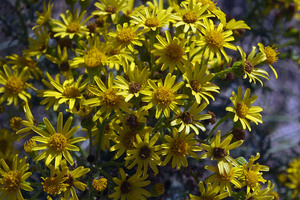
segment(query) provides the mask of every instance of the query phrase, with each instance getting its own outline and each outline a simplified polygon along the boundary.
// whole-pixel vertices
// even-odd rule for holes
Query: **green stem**
[[[92,133],[91,128],[88,128],[89,142],[89,155],[93,154],[92,153]]]
[[[161,124],[163,120],[162,113],[161,115],[158,120],[158,121],[154,127],[153,129],[154,133],[156,131],[158,127],[160,127]]]
[[[221,135],[221,139],[223,139],[232,133],[232,129],[230,129],[227,133],[222,136]]]
[[[106,162],[99,165],[98,166],[102,168],[104,167],[113,166],[120,167],[124,165],[124,163],[117,162],[113,160]]]
[[[225,69],[219,72],[213,74],[215,74],[215,75],[211,81],[215,79],[217,77],[225,74],[230,73],[233,71],[233,68],[228,68],[226,69]]]
[[[210,132],[206,140],[206,141],[210,141],[210,139],[212,135],[212,133],[216,130],[218,126],[230,117],[230,113],[226,113],[228,114],[226,115],[220,120],[218,122],[213,128]]]

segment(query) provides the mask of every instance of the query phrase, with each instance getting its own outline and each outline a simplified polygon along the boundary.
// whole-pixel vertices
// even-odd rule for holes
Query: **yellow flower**
[[[221,142],[221,131],[218,131],[216,136],[211,140],[211,144],[209,145],[203,143],[202,142],[201,147],[207,151],[207,152],[201,155],[200,158],[204,159],[205,158],[211,157],[212,160],[215,159],[219,162],[217,164],[220,175],[221,174],[227,173],[228,175],[230,172],[230,165],[239,166],[237,162],[229,155],[229,151],[238,147],[243,143],[243,139],[230,144],[232,139],[233,135],[231,134],[228,136]]]
[[[208,177],[206,181],[209,183],[211,183],[213,182],[220,186],[220,190],[223,191],[227,191],[229,196],[233,195],[232,194],[232,183],[235,187],[236,188],[241,188],[242,186],[242,185],[238,180],[238,179],[242,173],[241,169],[238,167],[232,167],[230,164],[229,166],[229,172],[224,171],[224,173],[222,174],[220,174],[218,167],[209,166],[205,166],[205,170],[206,169],[211,171],[215,173]]]
[[[20,139],[28,135],[33,132],[31,128],[33,126],[37,126],[37,122],[34,118],[32,114],[31,110],[27,102],[26,102],[24,106],[23,107],[24,112],[25,114],[26,120],[22,120],[22,122],[21,122],[24,127],[25,125],[25,128],[23,128],[17,131],[16,134],[19,134],[26,133],[20,137]]]
[[[98,87],[99,88],[95,88],[91,87],[90,90],[96,97],[89,99],[84,102],[84,105],[89,105],[93,107],[100,106],[102,107],[97,111],[93,117],[93,121],[96,121],[101,116],[105,113],[106,113],[105,118],[107,118],[111,115],[113,110],[116,114],[120,114],[120,109],[127,112],[130,112],[129,108],[133,104],[124,101],[124,100],[123,96],[119,95],[118,90],[113,87],[113,75],[114,74],[110,73],[108,79],[108,87],[105,86],[105,85],[98,76],[95,76],[94,79]]]
[[[187,156],[190,156],[194,158],[198,158],[198,155],[194,152],[197,151],[201,151],[202,149],[201,147],[197,146],[197,141],[192,137],[194,137],[194,133],[190,134],[185,134],[187,133],[182,132],[179,134],[177,129],[173,127],[172,132],[173,137],[166,135],[164,137],[167,142],[163,144],[162,143],[163,152],[162,150],[162,155],[166,155],[166,157],[162,164],[162,165],[166,165],[171,159],[172,157],[172,168],[177,168],[177,170],[179,170],[181,166],[186,167],[188,166],[188,163]]]
[[[253,45],[251,53],[249,54],[247,58],[246,59],[246,54],[242,49],[240,46],[237,47],[241,55],[242,59],[242,64],[244,72],[245,73],[243,77],[245,80],[248,76],[250,84],[253,80],[254,84],[256,83],[256,79],[258,81],[263,85],[262,81],[259,78],[259,76],[267,79],[268,81],[268,73],[264,70],[259,68],[255,68],[255,66],[265,61],[266,59],[266,55],[262,53],[258,53],[255,57],[256,50],[256,46],[255,48]]]
[[[17,116],[12,117],[9,121],[9,124],[11,128],[15,131],[17,131],[21,128],[22,124],[21,121],[22,123],[22,118]]]
[[[83,94],[82,93],[89,80],[90,79],[87,79],[81,83],[81,81],[83,77],[84,76],[80,75],[77,80],[76,82],[75,82],[73,77],[69,77],[69,79],[65,80],[63,84],[62,83],[61,85],[59,81],[50,81],[51,85],[55,88],[54,92],[53,90],[45,90],[43,93],[43,97],[49,98],[53,98],[54,97],[58,103],[59,104],[66,103],[71,111],[74,107],[79,105],[79,101],[83,98]]]
[[[176,65],[183,74],[186,71],[185,66],[191,66],[191,62],[187,59],[186,52],[188,52],[188,48],[185,47],[187,40],[185,39],[180,39],[176,37],[172,38],[171,34],[167,30],[165,33],[167,41],[162,36],[158,35],[156,37],[159,42],[154,44],[155,49],[151,52],[156,56],[160,56],[155,62],[157,65],[162,64],[161,70],[163,71],[167,69],[169,66],[169,72],[171,73],[175,70]]]
[[[207,75],[206,76],[207,66],[204,66],[200,67],[200,63],[196,62],[195,67],[191,69],[187,70],[183,77],[188,83],[185,86],[190,88],[192,92],[192,95],[194,95],[198,104],[200,104],[202,99],[204,99],[209,105],[209,101],[207,97],[209,97],[214,100],[213,93],[219,93],[219,87],[209,82],[214,76],[215,75],[211,73]]]
[[[143,27],[145,31],[150,31],[150,30],[154,31],[158,28],[164,27],[168,25],[169,25],[169,23],[174,21],[172,15],[169,8],[169,10],[161,10],[156,7],[157,8],[152,9],[149,7],[144,7],[144,9],[139,10],[135,12],[131,16],[132,20],[130,22],[133,24],[135,24],[140,27]]]
[[[138,69],[138,68],[133,61],[128,68],[126,74],[125,72],[125,76],[130,80],[126,80],[124,76],[117,76],[116,79],[115,84],[115,88],[122,90],[122,91],[118,93],[122,95],[126,98],[125,99],[126,102],[130,101],[133,97],[139,97],[140,91],[145,89],[148,78],[150,74],[149,70],[145,67],[142,71]]]
[[[92,184],[95,189],[100,192],[104,191],[107,187],[107,179],[105,178],[102,178],[98,179],[93,179],[93,184]]]
[[[37,38],[38,39],[29,38],[29,49],[26,49],[23,51],[23,55],[27,57],[32,57],[36,56],[37,59],[39,59],[41,55],[45,54],[47,52],[49,39],[50,39],[50,33],[49,33],[47,28],[45,27],[41,27],[34,30],[35,35]]]
[[[17,54],[13,54],[5,57],[10,60],[7,61],[8,64],[13,64],[12,69],[22,69],[26,67],[28,67],[29,70],[28,71],[33,74],[36,79],[39,79],[42,74],[43,74],[41,70],[39,68],[36,61],[29,57],[23,56],[18,56]],[[33,79],[32,75],[30,74],[29,78]]]
[[[176,106],[176,104],[181,105],[183,105],[183,101],[180,99],[188,98],[188,96],[184,94],[175,94],[177,90],[181,88],[184,83],[180,82],[175,85],[174,85],[176,77],[175,75],[172,76],[169,72],[165,79],[164,84],[161,79],[159,80],[157,84],[152,80],[148,80],[149,87],[147,91],[146,89],[140,93],[147,95],[141,99],[144,102],[149,102],[148,105],[144,106],[142,109],[147,110],[155,106],[156,106],[156,113],[154,117],[159,118],[163,112],[165,117],[168,118],[170,117],[170,109],[176,113],[178,114],[180,113],[180,109]]]
[[[4,72],[0,70],[0,94],[3,93],[0,98],[0,104],[4,102],[5,101],[7,101],[7,105],[11,105],[13,102],[16,108],[19,102],[18,99],[19,98],[26,102],[31,98],[31,96],[26,90],[30,85],[26,82],[29,78],[28,69],[28,67],[23,68],[23,69],[20,74],[19,74],[18,70],[13,70],[13,74],[10,68],[6,65],[3,66]]]
[[[178,21],[173,25],[177,28],[184,25],[183,32],[186,33],[190,30],[195,34],[199,26],[204,26],[203,22],[201,21],[205,18],[212,17],[214,16],[210,14],[203,14],[207,9],[209,6],[210,5],[200,6],[200,4],[195,4],[194,5],[193,0],[192,0],[187,3],[188,4],[182,3],[181,2],[181,6],[184,8],[179,10],[175,13],[177,14],[175,18]]]
[[[251,193],[247,193],[246,199],[244,200],[250,200],[254,199],[261,200],[259,199],[268,200],[274,200],[272,199],[276,200],[273,195],[272,192],[272,191],[274,187],[274,183],[271,187],[271,183],[272,182],[268,181],[268,184],[266,188],[262,189],[262,188],[259,184],[259,187],[255,188],[255,190]]]
[[[300,194],[300,187],[299,189],[300,181],[300,173],[295,173],[291,174],[288,174],[288,179],[291,181],[284,184],[289,188],[293,190],[292,198],[299,198]]]
[[[83,11],[79,14],[78,9],[76,9],[74,14],[73,14],[68,10],[66,11],[66,15],[62,14],[60,15],[63,21],[64,22],[62,22],[58,20],[53,20],[53,24],[57,25],[51,30],[55,32],[54,37],[59,37],[63,38],[67,36],[71,39],[75,36],[83,37],[85,34],[89,34],[88,30],[84,24],[88,21],[91,16],[83,20],[86,11]]]
[[[76,49],[76,54],[77,52],[80,56],[74,58],[72,63],[71,64],[72,67],[87,67],[87,69],[99,67],[100,66],[107,63],[108,59],[108,56],[106,55],[107,51],[107,47],[106,47],[105,43],[101,42],[98,36],[93,36],[95,37],[88,37],[87,41],[87,45],[83,40],[80,41],[80,45],[84,48],[82,49]]]
[[[145,39],[141,36],[142,32],[140,31],[138,31],[138,26],[130,25],[129,24],[125,22],[122,27],[120,24],[117,24],[116,28],[116,32],[110,32],[109,35],[110,36],[113,38],[114,38],[114,46],[121,46],[121,48],[127,47],[131,52],[135,52],[133,45],[143,46],[141,45],[143,45],[141,41],[139,40],[143,40]]]
[[[221,55],[222,53],[227,62],[229,62],[229,59],[226,52],[225,53],[224,47],[234,50],[236,50],[236,47],[232,44],[227,42],[233,41],[235,39],[232,35],[232,31],[228,30],[224,31],[223,29],[224,25],[221,23],[216,27],[212,20],[208,19],[210,20],[204,20],[204,23],[206,28],[200,27],[200,30],[203,35],[200,35],[200,40],[198,41],[198,45],[203,46],[204,49],[203,54],[204,58],[208,58],[209,61],[213,59],[216,54],[218,62],[219,63],[221,63]]]
[[[45,57],[52,62],[58,65],[58,67],[63,76],[67,77],[71,77],[72,75],[72,73],[71,68],[72,70],[71,64],[71,60],[68,60],[68,58],[67,47],[64,47],[63,50],[63,52],[60,46],[61,45],[57,45],[57,57],[55,57],[49,54],[46,54]]]
[[[24,173],[29,169],[29,165],[30,164],[26,163],[26,157],[20,159],[17,154],[13,157],[13,162],[12,167],[9,167],[6,162],[2,158],[0,161],[1,165],[0,166],[0,199],[14,200],[18,199],[19,200],[24,200],[24,199],[20,190],[20,189],[28,191],[32,191],[34,189],[28,185],[25,181],[26,179],[30,177],[32,173],[30,172]]]
[[[160,146],[159,145],[155,145],[159,137],[159,133],[156,133],[150,140],[150,135],[151,129],[149,129],[149,131],[145,133],[145,135],[143,141],[139,134],[136,134],[136,142],[133,142],[134,149],[131,149],[127,150],[127,157],[125,157],[126,163],[125,165],[129,164],[126,168],[130,169],[137,164],[138,166],[136,172],[138,173],[142,173],[143,176],[147,174],[148,172],[148,167],[149,165],[154,172],[154,175],[158,174],[158,170],[156,166],[160,164],[160,158],[156,152],[160,150]],[[131,162],[129,161],[134,160]]]
[[[77,200],[79,200],[78,196],[77,196],[75,188],[79,189],[79,190],[83,191],[86,189],[87,185],[77,180],[80,176],[81,177],[90,171],[90,169],[89,168],[85,168],[82,166],[80,166],[76,168],[70,172],[66,162],[65,160],[62,160],[61,163],[62,168],[66,168],[65,178],[66,176],[67,178],[64,182],[64,184],[68,184],[66,186],[66,190],[64,190],[64,199],[69,199],[71,192],[72,197],[70,198]]]
[[[33,151],[32,149],[35,145],[36,147],[36,142],[34,140],[30,139],[24,142],[24,149],[26,153],[32,153]]]
[[[201,196],[195,196],[191,194],[189,194],[190,200],[207,200],[205,199],[220,200],[226,198],[228,196],[228,192],[222,192],[219,194],[218,194],[220,191],[220,188],[216,182],[212,185],[211,183],[207,183],[206,187],[208,188],[206,190],[204,184],[201,180],[201,182],[199,182],[199,190],[201,194]]]
[[[200,6],[204,6],[208,5],[209,7],[208,6],[207,10],[210,15],[211,13],[215,15],[218,19],[221,19],[225,17],[226,16],[225,13],[222,12],[219,7],[216,6],[215,0],[196,0],[196,3],[200,3],[202,5]]]
[[[38,12],[36,13],[38,17],[37,22],[36,20],[37,25],[32,28],[33,30],[39,27],[46,26],[51,19],[51,14],[53,7],[54,4],[51,4],[51,0],[49,0],[47,8],[46,5],[46,0],[43,4],[44,12],[42,13]]]
[[[272,65],[276,62],[278,61],[278,56],[279,52],[275,51],[277,50],[277,48],[269,46],[264,47],[262,43],[258,43],[259,49],[260,51],[266,55],[266,62],[268,63],[274,74],[276,79],[278,78],[277,72],[276,71],[273,67]]]
[[[133,176],[127,177],[124,170],[121,168],[119,169],[120,171],[121,179],[115,178],[113,178],[113,180],[117,186],[117,187],[114,188],[115,192],[114,193],[109,195],[108,197],[113,199],[114,200],[122,199],[131,200],[146,200],[146,198],[151,196],[150,192],[142,188],[150,184],[149,180],[146,181],[148,175],[144,176],[140,176],[142,175],[136,173]]]
[[[230,97],[230,99],[235,107],[226,107],[226,111],[234,113],[233,120],[235,122],[239,121],[244,129],[248,128],[249,132],[251,129],[249,122],[253,122],[257,125],[263,122],[262,119],[261,115],[258,113],[264,110],[260,107],[256,106],[251,106],[255,101],[257,99],[257,95],[252,95],[254,96],[250,97],[250,90],[248,87],[242,100],[242,89],[239,85],[238,92],[238,96],[233,90],[232,93],[232,97]]]
[[[14,147],[14,143],[18,140],[18,136],[9,130],[7,129],[0,129],[0,159],[2,159],[3,158],[10,167],[12,163],[13,162],[11,162],[13,158],[12,156],[13,153],[17,153],[17,151]]]
[[[209,119],[211,119],[212,116],[209,114],[200,114],[206,107],[209,104],[205,103],[204,103],[199,106],[196,101],[192,104],[192,105],[189,111],[183,111],[185,112],[180,111],[180,112],[171,123],[171,126],[175,126],[181,124],[178,130],[180,132],[185,132],[186,134],[190,133],[191,129],[198,135],[199,135],[199,130],[197,129],[201,129],[203,132],[207,129],[198,121]]]
[[[74,127],[69,131],[72,123],[73,117],[69,117],[64,126],[63,125],[63,115],[61,111],[58,116],[57,123],[57,129],[56,131],[47,118],[43,118],[44,123],[46,126],[46,131],[43,130],[37,127],[32,127],[33,131],[41,136],[36,136],[32,137],[32,140],[43,143],[39,144],[32,148],[34,151],[47,149],[44,151],[35,158],[36,161],[38,161],[45,158],[45,165],[48,166],[55,157],[55,168],[58,168],[61,162],[62,156],[72,165],[74,164],[73,159],[71,155],[68,150],[75,151],[79,151],[78,147],[73,144],[86,140],[86,138],[82,137],[77,137],[71,138],[79,127],[79,126]]]
[[[248,163],[244,163],[242,167],[242,172],[243,172],[240,178],[239,179],[243,186],[247,186],[247,194],[249,194],[251,189],[253,191],[257,190],[260,186],[259,182],[265,183],[266,181],[262,176],[262,172],[259,171],[269,171],[269,167],[264,165],[259,165],[259,163],[254,164],[254,160],[255,162],[258,158],[259,160],[260,155],[258,152],[255,157],[253,156],[250,158]]]

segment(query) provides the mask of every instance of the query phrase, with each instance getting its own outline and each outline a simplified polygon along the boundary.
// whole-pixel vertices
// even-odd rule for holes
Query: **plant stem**
[[[226,115],[220,120],[218,122],[213,128],[210,132],[206,140],[206,142],[210,141],[210,139],[212,135],[212,133],[216,130],[218,126],[230,117],[230,113],[226,113],[228,114]]]

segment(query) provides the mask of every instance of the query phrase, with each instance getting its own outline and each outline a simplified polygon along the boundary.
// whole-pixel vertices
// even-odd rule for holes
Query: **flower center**
[[[142,85],[139,83],[131,82],[129,86],[129,92],[133,94],[136,93],[138,93],[141,89]]]
[[[132,41],[133,41],[136,35],[134,31],[130,28],[125,28],[118,32],[116,39],[117,41],[118,42],[122,44],[126,44],[126,45],[130,43]]]
[[[231,181],[234,177],[234,170],[231,169],[229,173],[226,173],[226,171],[222,174],[220,174],[220,180],[223,182],[230,183]]]
[[[207,31],[205,38],[206,43],[212,48],[216,48],[219,49],[223,47],[224,43],[224,37],[220,31],[214,30],[209,30],[211,31]]]
[[[145,22],[145,25],[148,27],[157,27],[159,24],[159,20],[157,18],[153,17],[151,18],[147,18]]]
[[[59,66],[59,70],[63,72],[65,72],[69,70],[70,68],[70,66],[68,62],[66,61],[67,62],[62,62]]]
[[[174,95],[172,90],[166,87],[160,87],[155,91],[154,96],[154,97],[158,104],[166,106],[168,106],[172,103],[174,99]]]
[[[35,68],[36,66],[36,62],[32,59],[29,57],[28,57],[23,56],[19,57],[18,61],[19,59],[19,61],[22,65],[23,66],[27,66],[31,69]]]
[[[49,146],[49,147],[55,151],[60,151],[64,150],[67,145],[67,138],[63,135],[59,133],[56,133],[50,137]]]
[[[258,177],[256,172],[252,170],[249,170],[246,176],[246,181],[247,185],[251,187],[251,188],[255,187],[258,182]]]
[[[30,139],[24,143],[24,148],[25,152],[29,153],[33,152],[32,147],[36,146],[36,142],[33,140]]]
[[[190,81],[191,88],[196,92],[200,92],[201,88],[201,83],[200,82],[196,80],[191,80],[193,81]]]
[[[95,179],[93,181],[93,187],[98,191],[104,191],[107,187],[107,179],[105,178],[100,178],[99,180]]]
[[[213,156],[214,158],[219,159],[224,158],[227,154],[225,150],[226,149],[224,149],[220,147],[216,147],[214,148],[213,149]]]
[[[186,111],[186,112],[183,113],[181,117],[183,122],[187,124],[192,124],[193,120],[193,115],[190,113]]]
[[[71,87],[67,86],[64,90],[63,95],[67,97],[68,98],[75,98],[81,96],[81,94],[77,88],[73,87]]]
[[[251,73],[254,67],[252,63],[249,61],[245,61],[244,64],[244,70],[249,73]]]
[[[202,3],[202,7],[206,5],[209,5],[208,10],[212,11],[216,10],[216,3],[214,3],[214,0],[196,0],[197,4],[198,2]]]
[[[10,127],[15,131],[16,131],[21,128],[22,124],[21,121],[22,123],[22,118],[20,117],[15,116],[13,117],[9,120],[10,124]]]
[[[129,193],[131,188],[131,184],[127,181],[126,180],[121,184],[120,191],[121,189],[121,193],[125,194]]]
[[[89,49],[85,55],[83,56],[84,58],[84,63],[85,63],[87,67],[92,68],[98,67],[101,63],[102,62],[106,60],[107,59],[105,54],[101,52],[98,48],[94,47],[90,49]]]
[[[189,148],[188,144],[185,139],[181,138],[177,138],[175,139],[174,139],[171,145],[171,153],[177,156],[179,156],[186,155],[188,151],[188,146]]]
[[[248,109],[247,105],[246,105],[242,102],[241,102],[237,104],[237,111],[236,109],[237,115],[241,118],[245,118],[245,117],[248,113]]]
[[[102,100],[104,104],[108,107],[114,107],[119,105],[122,100],[122,97],[118,95],[116,95],[116,91],[114,90],[107,90],[103,93],[102,98]]]
[[[73,22],[69,23],[69,24],[67,28],[67,32],[70,33],[75,33],[79,31],[80,29],[80,24],[77,22]]]
[[[24,83],[20,78],[16,77],[10,77],[7,81],[5,85],[5,89],[11,94],[15,95],[20,93],[24,88],[25,84]]]
[[[243,130],[238,128],[234,128],[232,131],[232,133],[233,137],[237,140],[245,140],[245,138],[246,132]]]
[[[182,49],[182,47],[177,44],[173,43],[170,43],[165,49],[165,53],[168,58],[173,62],[177,62],[181,60],[184,53]]]
[[[188,11],[187,13],[183,15],[183,21],[187,23],[193,23],[197,21],[197,17],[196,13],[192,11]]]
[[[3,185],[3,189],[10,192],[17,192],[21,186],[21,178],[18,171],[14,170],[15,171],[10,171],[6,174],[3,177],[3,181],[2,179]]]
[[[141,160],[145,160],[150,157],[151,151],[151,150],[148,146],[145,146],[141,147],[139,151],[138,156]]]
[[[136,115],[132,114],[130,114],[126,119],[126,125],[128,125],[132,131],[133,130],[134,130],[138,128],[140,124],[138,121],[138,119]]]
[[[266,62],[272,65],[273,64],[276,62],[277,62],[278,58],[277,56],[279,53],[275,51],[277,49],[274,49],[271,47],[268,46],[264,48],[266,56],[267,57]]]
[[[105,11],[110,13],[113,14],[116,12],[116,7],[112,6],[107,6],[107,9],[106,7]]]
[[[60,187],[59,188],[59,183],[56,177],[46,177],[48,178],[44,179],[43,186],[44,191],[48,194],[54,195],[55,194],[59,191]]]
[[[132,149],[133,149],[133,142],[135,141],[136,137],[136,133],[128,132],[129,133],[125,134],[126,135],[122,137],[122,143],[125,147],[127,150]]]
[[[73,183],[74,179],[70,173],[67,177],[69,178],[63,183],[68,184],[68,187],[74,186]]]

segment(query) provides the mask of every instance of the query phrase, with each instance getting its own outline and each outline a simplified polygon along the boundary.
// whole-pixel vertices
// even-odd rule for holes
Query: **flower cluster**
[[[38,182],[32,177],[31,187],[24,181],[32,175],[24,158],[20,160],[17,155],[11,159],[7,150],[1,150],[0,187],[0,199],[5,198],[9,200],[23,199],[21,190],[32,191],[32,187],[40,189],[48,199],[82,199],[86,188],[90,197],[133,200],[161,196],[165,190],[164,185],[156,178],[166,169],[180,170],[196,162],[207,163],[203,172],[212,174],[203,181],[195,176],[195,181],[199,182],[200,196],[190,190],[189,199],[222,199],[227,197],[240,195],[246,199],[273,199],[271,193],[274,186],[263,177],[263,172],[269,171],[269,167],[256,162],[260,155],[253,156],[248,159],[231,157],[229,153],[243,145],[245,138],[244,130],[251,131],[255,125],[262,123],[261,107],[252,105],[259,96],[251,94],[251,90],[242,86],[232,87],[232,96],[227,98],[233,105],[226,104],[226,116],[217,116],[212,112],[213,102],[225,93],[225,87],[221,82],[226,74],[234,73],[236,80],[249,79],[249,84],[264,83],[260,78],[268,79],[269,75],[265,67],[267,63],[277,78],[278,76],[273,65],[278,61],[278,53],[276,48],[258,43],[249,54],[236,44],[238,37],[234,31],[251,29],[244,21],[228,20],[226,15],[213,0],[184,0],[179,4],[172,0],[168,1],[168,7],[164,8],[164,1],[155,1],[134,8],[134,0],[101,0],[96,2],[94,10],[88,16],[85,9],[91,2],[80,0],[80,8],[74,9],[74,1],[68,1],[70,8],[57,19],[52,18],[53,3],[44,4],[44,13],[37,13],[38,18],[34,27],[34,36],[29,39],[29,45],[20,56],[15,54],[8,56],[0,71],[0,103],[6,102],[24,110],[25,118],[14,116],[9,123],[12,130],[16,132],[16,138],[11,141],[24,140],[24,152],[31,158],[30,169],[40,174]],[[219,125],[230,118],[232,128],[223,134],[218,129]],[[49,68],[44,68],[37,63],[49,63]],[[235,52],[239,52],[241,56],[235,57]],[[35,111],[39,107],[41,114]],[[214,126],[217,118],[221,118]],[[76,125],[72,125],[74,119]]]

